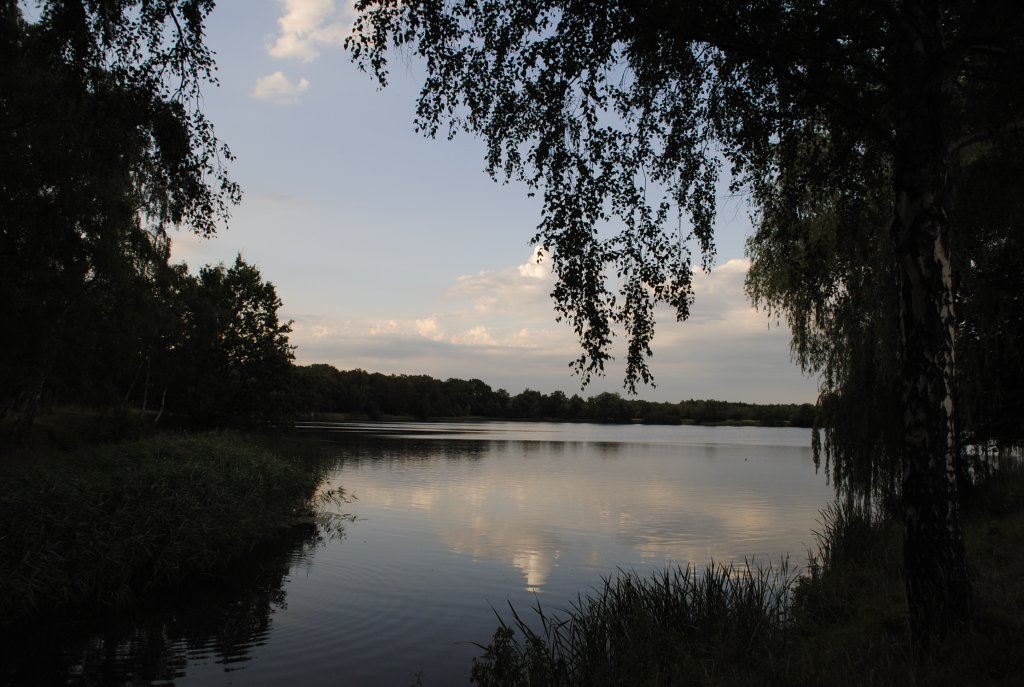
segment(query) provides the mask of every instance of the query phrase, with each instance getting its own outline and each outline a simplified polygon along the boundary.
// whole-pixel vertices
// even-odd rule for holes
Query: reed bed
[[[580,597],[566,615],[546,615],[539,605],[533,608],[537,623],[531,623],[512,608],[510,624],[503,620],[482,657],[473,664],[472,680],[479,685],[604,685],[685,684],[688,675],[701,675],[712,684],[756,677],[750,668],[771,661],[786,638],[778,631],[784,626],[795,578],[784,561],[779,567],[753,567],[749,562],[742,566],[710,565],[701,571],[694,567],[678,567],[647,576],[628,570],[605,580],[599,591]]]
[[[16,460],[0,465],[0,625],[71,604],[120,605],[141,591],[174,584],[189,576],[216,573],[235,558],[310,512],[319,477],[312,469],[255,447],[243,434],[165,435]]]

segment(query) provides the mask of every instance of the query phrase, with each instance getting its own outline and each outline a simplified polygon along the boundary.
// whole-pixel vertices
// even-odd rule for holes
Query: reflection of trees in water
[[[529,456],[538,454],[553,455],[563,454],[570,448],[596,451],[603,457],[616,457],[624,447],[621,442],[605,441],[528,440],[484,438],[480,439],[444,438],[444,431],[436,430],[430,438],[362,434],[358,432],[307,431],[295,441],[305,441],[310,445],[318,441],[318,459],[332,467],[345,463],[365,461],[410,463],[441,458],[448,461],[479,461],[487,455],[515,452]]]
[[[348,462],[370,461],[413,462],[441,458],[448,460],[478,460],[493,449],[495,442],[490,440],[431,438],[405,438],[329,432],[320,433],[304,432],[302,438],[307,441],[320,441],[321,460],[337,465]]]
[[[275,611],[286,608],[285,579],[292,567],[307,561],[326,536],[316,525],[295,527],[277,541],[258,548],[214,578],[195,581],[186,586],[141,600],[123,612],[102,617],[53,619],[30,628],[19,628],[18,634],[0,638],[5,651],[11,652],[0,671],[0,683],[15,685],[148,685],[155,681],[169,681],[185,676],[190,659],[222,665],[225,672],[238,669],[249,659],[252,648],[262,645],[269,633]],[[339,534],[337,525],[328,536]]]

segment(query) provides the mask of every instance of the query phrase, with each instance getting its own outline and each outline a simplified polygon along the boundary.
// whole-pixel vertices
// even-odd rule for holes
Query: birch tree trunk
[[[935,4],[907,2],[897,65],[901,118],[896,122],[895,187],[895,215],[891,231],[899,266],[904,420],[902,496],[905,521],[904,564],[913,638],[916,648],[925,648],[969,615],[971,603],[957,490],[954,384],[955,356],[955,326],[949,228],[944,210],[947,188],[948,102],[938,14]]]

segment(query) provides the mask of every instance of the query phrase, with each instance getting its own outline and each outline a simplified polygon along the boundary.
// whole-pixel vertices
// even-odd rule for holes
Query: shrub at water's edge
[[[998,472],[965,507],[968,514],[966,530],[977,611],[968,626],[949,629],[943,645],[925,661],[913,660],[901,567],[902,538],[898,523],[841,505],[824,510],[814,552],[804,576],[796,578],[785,569],[710,565],[705,571],[681,567],[647,577],[624,571],[562,613],[547,614],[538,605],[530,615],[511,610],[511,622],[502,622],[472,669],[472,682],[483,686],[554,685],[863,685],[1018,685],[1024,664],[1016,639],[1024,635],[1024,474],[1019,465]]]
[[[1,623],[74,603],[118,604],[131,598],[137,592],[174,583],[190,575],[212,573],[309,512],[320,477],[307,466],[277,456],[254,445],[240,434],[160,435],[148,439],[96,446],[71,453],[56,453],[21,461],[10,461],[0,467],[0,614]]]

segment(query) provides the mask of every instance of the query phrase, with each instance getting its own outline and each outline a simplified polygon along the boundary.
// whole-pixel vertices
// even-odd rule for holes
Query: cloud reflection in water
[[[558,575],[576,581],[584,570],[606,575],[618,568],[647,568],[676,563],[740,560],[752,556],[764,562],[775,562],[788,551],[799,565],[810,541],[808,516],[827,501],[830,492],[811,464],[809,444],[799,430],[790,430],[778,444],[749,442],[749,428],[722,428],[697,442],[686,439],[688,429],[708,432],[708,428],[665,427],[619,428],[627,440],[607,440],[615,428],[571,424],[562,429],[566,440],[527,440],[526,426],[510,425],[516,433],[491,441],[454,437],[405,442],[397,438],[344,469],[339,477],[349,490],[359,493],[361,514],[371,518],[376,507],[395,519],[404,509],[424,537],[436,538],[455,553],[477,561],[510,565],[520,572],[524,589],[542,593]],[[558,588],[572,588],[573,582],[563,581]]]

